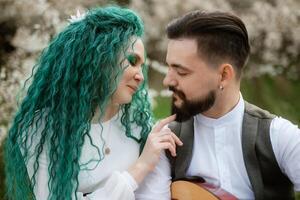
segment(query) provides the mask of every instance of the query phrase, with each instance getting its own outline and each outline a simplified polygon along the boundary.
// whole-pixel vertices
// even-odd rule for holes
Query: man
[[[144,183],[136,194],[137,199],[154,199],[170,199],[170,194],[167,187],[163,183],[190,177],[201,177],[208,183],[224,189],[234,195],[239,199],[294,199],[294,191],[300,191],[300,131],[297,126],[284,119],[273,115],[266,111],[244,101],[240,89],[240,85],[243,68],[247,60],[250,50],[247,31],[242,21],[237,17],[229,13],[215,12],[210,13],[194,11],[172,21],[167,28],[167,33],[169,40],[166,59],[169,69],[164,81],[164,85],[168,86],[173,93],[173,112],[177,114],[178,123],[168,126],[179,136],[183,143],[183,147],[177,147],[177,157],[173,158],[167,154],[169,161],[164,154],[153,173],[149,175]]]

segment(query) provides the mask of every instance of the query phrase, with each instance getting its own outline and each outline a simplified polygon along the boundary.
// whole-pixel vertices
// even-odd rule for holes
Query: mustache
[[[172,86],[169,86],[169,90],[176,94],[182,99],[186,99],[185,94],[180,90],[179,90]]]

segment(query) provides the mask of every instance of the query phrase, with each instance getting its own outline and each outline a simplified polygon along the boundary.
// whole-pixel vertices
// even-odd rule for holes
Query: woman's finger
[[[165,142],[169,142],[176,150],[176,145],[174,140],[171,134],[166,134],[160,137],[160,141],[161,143]]]
[[[182,146],[183,144],[183,142],[179,139],[177,135],[172,132],[171,131],[171,136],[172,136],[174,140],[177,145]]]
[[[165,150],[168,149],[173,157],[177,156],[176,155],[176,152],[174,147],[168,142],[163,142],[159,144],[159,146],[160,148]]]
[[[177,145],[181,146],[183,145],[182,141],[178,138],[178,136],[169,129],[162,129],[164,130],[160,131],[160,136],[167,135],[173,136],[172,137],[173,139]]]
[[[154,132],[158,132],[162,130],[162,128],[168,124],[176,119],[176,114],[172,115],[159,121],[160,122],[156,125],[154,127],[152,131]]]

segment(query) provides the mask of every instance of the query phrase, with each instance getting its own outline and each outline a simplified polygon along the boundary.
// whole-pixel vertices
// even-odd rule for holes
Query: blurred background
[[[220,10],[235,13],[244,21],[248,30],[251,46],[251,56],[245,69],[242,84],[242,92],[244,99],[300,125],[300,17],[300,0],[294,0],[196,0],[126,0],[112,1],[90,0],[0,0],[0,141],[4,138],[17,105],[17,95],[26,80],[30,75],[33,66],[37,57],[54,35],[67,26],[69,16],[75,14],[77,9],[83,12],[92,7],[110,4],[116,4],[128,7],[134,10],[141,16],[145,23],[145,35],[144,40],[148,56],[149,72],[149,82],[152,105],[155,116],[157,120],[170,114],[170,98],[166,89],[161,84],[166,71],[165,60],[167,40],[165,34],[165,26],[172,19],[181,15],[186,12],[197,9],[212,11]],[[3,188],[0,184],[0,193]],[[3,176],[0,171],[1,181]]]

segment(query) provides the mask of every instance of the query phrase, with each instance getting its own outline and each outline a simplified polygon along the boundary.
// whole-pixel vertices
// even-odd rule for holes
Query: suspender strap
[[[166,153],[170,161],[172,168],[171,166],[172,179],[173,181],[182,179],[186,178],[186,171],[189,167],[192,155],[193,148],[194,134],[194,121],[192,117],[191,119],[182,123],[177,123],[175,122],[170,124],[169,127],[180,139],[183,143],[183,146],[177,146],[176,150],[177,152],[177,157],[172,157],[168,151],[166,151]]]
[[[258,160],[256,155],[255,146],[257,134],[258,124],[258,119],[249,117],[249,114],[245,113],[244,115],[243,124],[243,128],[244,132],[242,134],[242,142],[243,156],[245,160],[245,165],[251,184],[252,185],[256,200],[263,200],[263,198],[264,188],[262,177]]]

